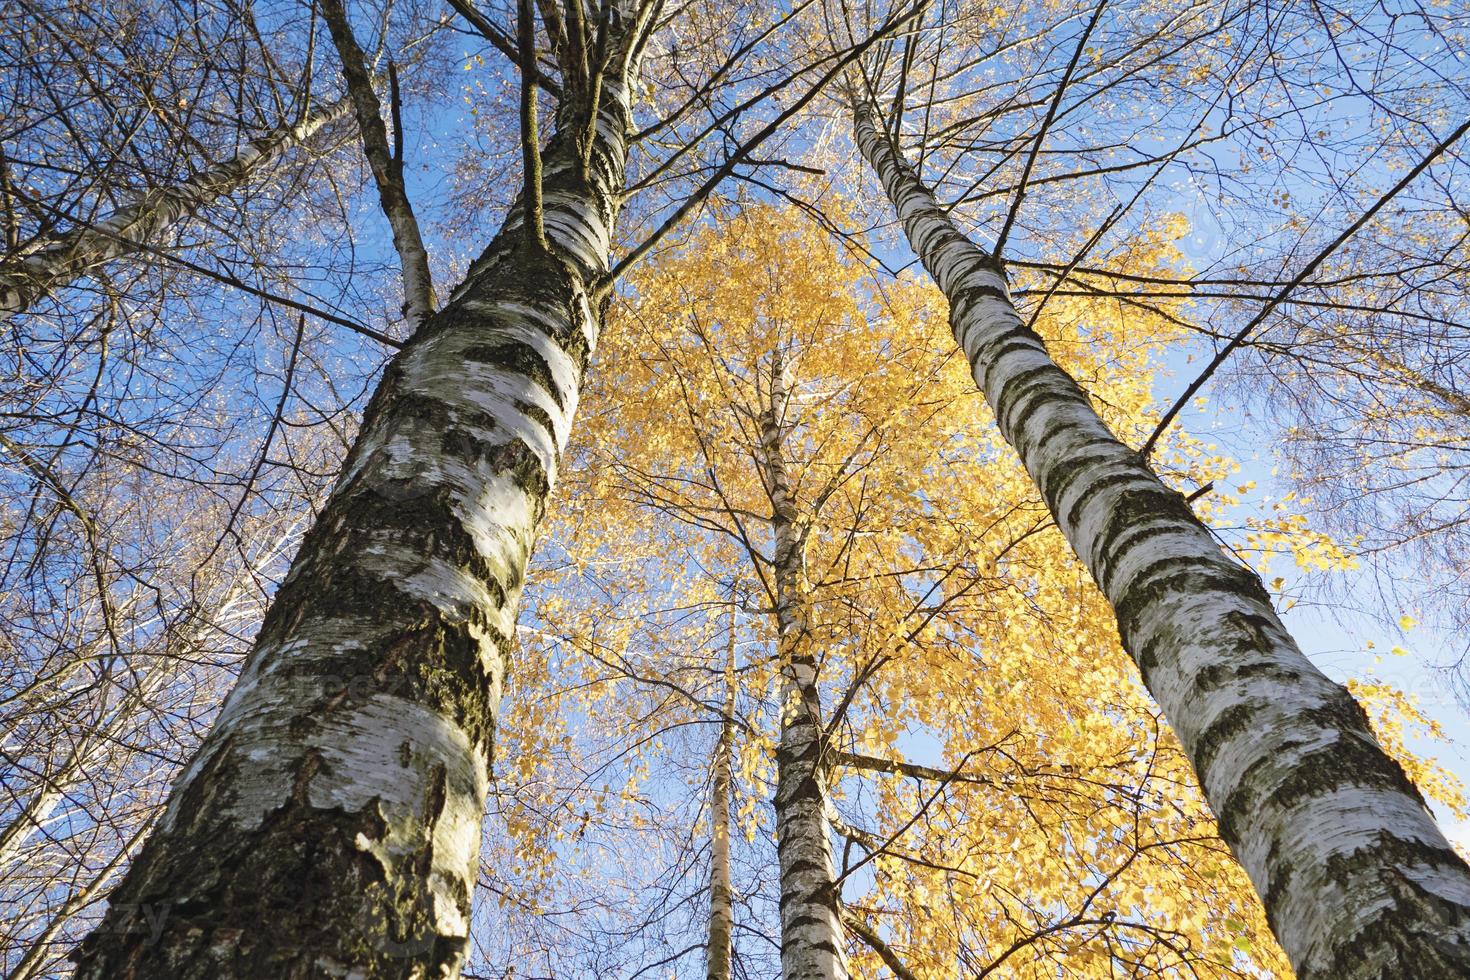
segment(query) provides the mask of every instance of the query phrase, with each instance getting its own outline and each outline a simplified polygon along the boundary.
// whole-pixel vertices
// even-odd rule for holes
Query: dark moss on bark
[[[550,480],[539,455],[524,443],[517,439],[498,447],[493,458],[498,469],[509,474],[517,485],[534,501],[534,522],[539,523],[550,488]]]
[[[820,873],[825,870],[821,862],[806,858],[802,858],[791,862],[783,873],[783,878],[790,877],[809,872],[814,873]],[[813,889],[808,893],[794,892],[790,890],[782,890],[787,893],[782,897],[798,898],[804,902],[811,901],[813,895],[820,896],[821,893],[830,891],[830,888],[823,887],[818,889]]]
[[[140,855],[154,873],[146,878],[129,877],[112,897],[113,909],[143,910],[149,928],[95,933],[78,949],[79,977],[113,980],[205,980],[220,976],[314,978],[329,976],[329,963],[350,964],[363,976],[379,978],[450,976],[465,953],[463,942],[435,933],[433,899],[416,875],[390,875],[375,857],[357,847],[358,838],[379,839],[387,828],[375,802],[359,811],[315,807],[293,795],[249,833],[225,828],[209,834],[208,799],[199,800],[200,833],[173,839],[167,852]],[[404,871],[432,860],[432,824],[420,847],[405,863]],[[181,899],[169,882],[190,881],[187,897]],[[340,936],[328,954],[323,950],[323,935]],[[223,751],[216,772],[235,764]],[[105,962],[97,955],[104,940],[112,948]],[[454,900],[467,912],[469,895],[457,895]]]
[[[1385,886],[1388,902],[1352,933],[1336,937],[1324,968],[1298,971],[1299,980],[1334,980],[1346,976],[1387,980],[1459,980],[1470,975],[1470,944],[1452,937],[1455,930],[1463,928],[1466,917],[1464,907],[1448,901],[1418,884],[1408,873],[1436,868],[1451,872],[1464,863],[1454,849],[1379,832],[1371,843],[1352,851],[1331,856],[1322,866],[1323,877],[1342,888],[1352,889],[1365,872],[1378,868],[1377,881]],[[1280,899],[1299,874],[1296,868],[1282,867],[1274,849],[1271,856],[1273,875],[1266,902],[1267,920],[1273,929],[1278,928]]]
[[[516,408],[529,418],[536,422],[545,432],[549,439],[555,440],[556,434],[553,418],[541,407],[517,399],[514,403]]]
[[[305,615],[339,618],[348,615],[371,621],[401,622],[400,608],[405,601],[415,605],[422,600],[403,590],[395,573],[364,568],[364,559],[385,542],[392,542],[395,549],[424,561],[437,560],[469,575],[486,589],[495,604],[504,605],[509,591],[519,586],[519,570],[492,568],[457,511],[452,488],[440,487],[414,494],[412,485],[379,484],[336,499],[323,516],[341,527],[335,534],[307,542],[290,577],[282,585],[260,633],[260,644],[286,639]],[[477,612],[467,607],[462,614],[468,619]]]
[[[1116,454],[1110,446],[1092,451],[1076,453],[1052,464],[1046,471],[1041,491],[1049,510],[1055,515],[1061,511],[1060,503],[1076,481],[1091,471],[1094,467],[1116,463]]]
[[[1108,497],[1120,488],[1135,488],[1146,493],[1152,491],[1151,481],[1147,481],[1130,468],[1117,468],[1117,457],[1113,456],[1110,462],[1112,471],[1101,475],[1092,474],[1083,491],[1062,516],[1068,527],[1076,527],[1085,508],[1101,497]],[[1101,589],[1108,590],[1107,569],[1124,550],[1124,543],[1115,539],[1120,531],[1129,527],[1116,517],[1119,508],[1129,508],[1130,515],[1152,521],[1152,516],[1145,518],[1142,513],[1143,508],[1131,507],[1130,490],[1118,492],[1114,507],[1098,536],[1101,547],[1096,552],[1097,575]]]
[[[550,367],[540,352],[530,345],[517,340],[504,339],[494,343],[471,346],[464,351],[464,356],[467,361],[486,364],[520,374],[532,380],[547,393],[560,408],[565,407],[565,395],[557,384]]]
[[[1222,594],[1235,594],[1251,604],[1270,601],[1258,579],[1248,570],[1233,565],[1223,558],[1206,563],[1193,556],[1179,556],[1159,560],[1147,566],[1135,576],[1126,594],[1113,605],[1124,646],[1138,665],[1147,685],[1152,683],[1152,673],[1163,656],[1174,656],[1184,635],[1190,635],[1195,626],[1187,623],[1161,631],[1145,644],[1137,638],[1140,616],[1154,604],[1174,595],[1194,597],[1212,591]]]
[[[1004,300],[1007,298],[1004,290],[994,286],[972,285],[954,291],[954,295],[950,299],[951,306],[955,313],[956,323],[960,320],[976,301],[987,298]]]
[[[1045,345],[1040,335],[1025,324],[1019,322],[1002,330],[996,331],[987,331],[985,338],[976,346],[976,362],[994,364],[1001,352],[1010,350],[1014,346],[1045,351]],[[962,331],[962,325],[965,318],[952,309],[952,327],[958,341]]]
[[[1194,762],[1199,772],[1208,772],[1221,747],[1240,733],[1251,728],[1263,707],[1257,701],[1234,705],[1220,714],[1201,734],[1195,744]]]
[[[996,399],[995,415],[1003,434],[1015,446],[1023,440],[1022,429],[1031,413],[1033,399],[1070,401],[1080,398],[1085,404],[1085,397],[1075,382],[1053,365],[1046,364],[1020,372],[1008,379]]]
[[[1301,680],[1301,674],[1274,662],[1257,661],[1250,663],[1226,662],[1213,664],[1204,668],[1196,674],[1196,688],[1201,689],[1214,689],[1229,683],[1242,682],[1258,677],[1268,678],[1275,682],[1286,684],[1294,683]]]
[[[1351,881],[1363,868],[1388,865],[1382,876],[1394,903],[1340,944],[1329,967],[1320,974],[1323,978],[1362,974],[1361,965],[1374,959],[1392,964],[1376,973],[1380,980],[1460,980],[1470,975],[1470,944],[1446,938],[1466,920],[1464,907],[1451,903],[1416,883],[1404,871],[1429,868],[1453,869],[1463,862],[1452,849],[1382,834],[1374,845],[1346,855],[1336,855],[1325,863],[1331,881]],[[1415,910],[1412,919],[1401,914],[1404,907]]]
[[[1324,746],[1298,757],[1289,773],[1279,780],[1261,776],[1280,766],[1279,759],[1271,755],[1260,758],[1243,772],[1238,788],[1216,809],[1222,836],[1233,843],[1239,841],[1238,824],[1247,815],[1267,808],[1279,814],[1313,797],[1355,787],[1378,789],[1404,794],[1425,807],[1423,797],[1398,763],[1388,757],[1369,734],[1366,716],[1345,689],[1337,702],[1298,714],[1303,731],[1336,733],[1337,737]],[[1288,743],[1283,748],[1299,747]]]
[[[1182,496],[1164,486],[1145,471],[1126,469],[1103,478],[1102,482],[1109,486],[1131,486],[1118,492],[1107,518],[1098,531],[1098,576],[1105,591],[1109,588],[1109,566],[1124,555],[1129,548],[1162,532],[1175,532],[1183,528],[1204,530]]]

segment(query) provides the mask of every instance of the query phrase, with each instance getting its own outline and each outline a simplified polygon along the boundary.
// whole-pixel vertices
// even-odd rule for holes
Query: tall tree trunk
[[[30,251],[7,257],[0,264],[0,323],[26,311],[45,294],[64,288],[103,264],[137,253],[158,244],[167,229],[248,183],[293,147],[298,146],[326,126],[347,116],[353,107],[350,99],[346,97],[318,108],[296,123],[284,124],[250,143],[236,156],[202,170],[178,184],[148,191],[96,223],[84,225],[56,236]]]
[[[206,740],[177,782],[162,821],[113,896],[113,908],[76,954],[81,978],[454,977],[466,953],[493,736],[526,563],[576,407],[583,373],[602,324],[601,284],[623,183],[637,61],[632,39],[647,25],[632,16],[616,19],[608,41],[614,67],[604,84],[587,166],[575,135],[586,124],[585,106],[561,104],[557,132],[545,150],[543,208],[549,251],[527,243],[518,208],[441,310],[428,318],[384,373],[336,486],[283,583],[239,679]],[[140,911],[151,919],[154,933],[131,926]]]
[[[1347,691],[1318,672],[1286,632],[1257,576],[1227,557],[1181,496],[1165,487],[1139,456],[1113,436],[1076,383],[1051,360],[1041,340],[1017,315],[998,264],[962,234],[876,124],[872,104],[854,97],[855,142],[884,185],[912,247],[950,302],[952,327],[1005,438],[1015,449],[1066,537],[1114,608],[1124,646],[1185,747],[1226,838],[1263,900],[1271,926],[1302,980],[1470,977],[1470,871],[1447,843],[1414,786],[1375,741],[1363,711]]]
[[[726,657],[724,715],[712,762],[712,783],[710,807],[711,842],[710,901],[707,954],[707,980],[730,980],[733,930],[733,898],[730,843],[731,821],[732,768],[734,745],[734,713],[736,705],[735,644],[735,616],[732,608]]]
[[[802,591],[804,541],[784,455],[784,432],[790,379],[779,349],[771,367],[771,393],[762,422],[761,455],[773,508],[775,601],[779,651],[783,671],[780,739],[777,752],[778,774],[775,798],[780,876],[781,954],[784,980],[844,980],[848,975],[827,814],[827,793],[823,757],[823,730],[815,660],[805,633]]]

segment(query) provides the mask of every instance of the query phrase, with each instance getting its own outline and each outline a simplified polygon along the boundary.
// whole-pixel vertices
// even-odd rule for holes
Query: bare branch
[[[362,51],[352,31],[342,0],[320,0],[319,6],[340,58],[343,76],[353,102],[365,155],[378,190],[380,204],[392,230],[394,245],[399,257],[404,295],[403,314],[414,329],[434,311],[434,299],[427,252],[404,183],[400,128],[394,83],[395,152],[390,146],[377,95]]]

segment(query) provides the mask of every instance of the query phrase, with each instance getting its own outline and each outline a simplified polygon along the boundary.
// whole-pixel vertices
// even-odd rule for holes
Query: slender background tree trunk
[[[827,814],[827,795],[822,755],[823,732],[816,666],[805,632],[802,608],[803,542],[785,458],[784,433],[790,379],[779,350],[772,363],[769,407],[762,421],[762,453],[773,509],[778,643],[783,672],[777,788],[775,798],[780,875],[781,951],[784,980],[844,980],[848,975]]]
[[[214,624],[225,621],[245,593],[246,578],[241,577],[232,582],[223,597],[207,614],[199,616],[194,627],[162,650],[143,648],[131,652],[138,658],[127,657],[129,672],[134,678],[134,686],[126,690],[119,703],[100,707],[92,730],[81,735],[57,767],[38,774],[37,786],[0,831],[0,879],[36,831],[46,826],[57,808],[109,747],[127,743],[122,739],[128,727],[136,722],[135,712],[148,705],[159,689],[178,678],[155,667],[151,670],[144,666],[145,659],[161,655],[183,662],[199,657]],[[18,783],[11,792],[20,792]]]
[[[1264,901],[1270,925],[1302,980],[1470,977],[1470,872],[1433,821],[1420,794],[1374,739],[1363,711],[1349,693],[1316,670],[1285,631],[1258,576],[1228,558],[1182,497],[1164,486],[1139,456],[1113,436],[1076,383],[1051,360],[1040,338],[1018,317],[997,262],[963,235],[877,125],[872,104],[854,95],[855,141],[881,180],[915,252],[950,302],[952,327],[1005,438],[1016,450],[1062,531],[1115,610],[1122,640],[1192,761],[1221,830]]]
[[[734,713],[736,705],[735,642],[735,617],[732,609],[725,669],[724,717],[712,762],[712,783],[710,807],[711,848],[710,898],[707,962],[707,980],[730,980],[733,945],[733,897],[730,842],[731,824],[732,767],[734,747]]]
[[[116,869],[131,857],[136,848],[153,827],[153,819],[145,821],[101,868],[93,872],[91,880],[77,890],[50,919],[37,935],[27,940],[28,948],[6,980],[29,980],[50,966],[54,972],[66,964],[57,961],[66,949],[58,949],[52,945],[56,935],[71,918],[96,901],[105,888],[113,882]]]

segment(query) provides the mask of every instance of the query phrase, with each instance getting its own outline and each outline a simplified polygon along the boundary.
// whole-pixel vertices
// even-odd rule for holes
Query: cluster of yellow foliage
[[[661,861],[689,861],[688,837],[702,837],[709,754],[725,698],[725,653],[734,643],[738,689],[736,817],[748,849],[770,848],[778,669],[770,579],[770,498],[762,481],[757,426],[773,353],[779,350],[793,377],[785,446],[801,520],[809,526],[801,597],[833,749],[832,792],[839,854],[877,856],[842,884],[847,906],[883,935],[917,977],[1290,976],[1249,883],[1220,840],[1187,761],[1119,646],[1112,614],[1053,526],[1012,451],[1000,441],[962,358],[952,349],[942,297],[914,279],[884,280],[795,212],[748,206],[634,276],[613,313],[527,606],[513,699],[497,748],[496,795],[506,829],[501,896],[531,911],[570,901],[620,866],[630,901]],[[1154,364],[1181,329],[1168,317],[1085,298],[1055,297],[1037,324],[1057,358],[1089,391],[1105,419],[1127,438],[1152,428]],[[1417,714],[1391,690],[1361,688],[1389,748],[1429,793],[1463,812],[1463,789],[1409,751],[1398,727]],[[1244,547],[1293,553],[1307,567],[1342,567],[1348,556],[1281,504]],[[1161,447],[1162,469],[1185,488],[1228,479],[1238,466],[1182,434]],[[1126,267],[1147,272],[1177,262],[1175,222],[1133,243]],[[855,756],[921,764],[953,778],[878,772],[842,762]],[[598,838],[595,860],[572,860],[567,838]],[[877,956],[854,948],[856,975],[881,975]],[[1199,505],[1217,517],[1239,498],[1223,493]]]

